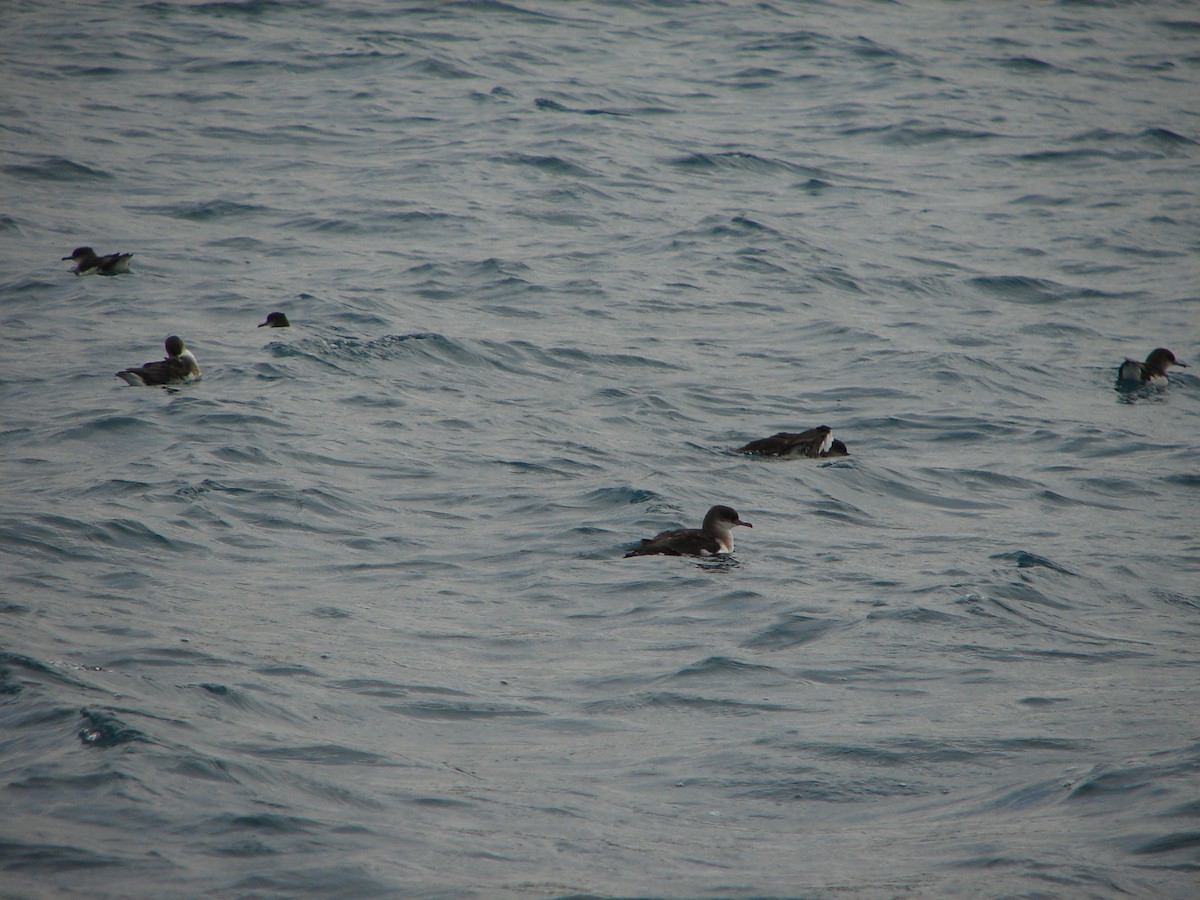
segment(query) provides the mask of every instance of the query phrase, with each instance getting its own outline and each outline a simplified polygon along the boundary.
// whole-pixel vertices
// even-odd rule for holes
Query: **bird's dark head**
[[[719,505],[711,508],[704,519],[704,526],[707,530],[710,527],[724,531],[736,526],[753,527],[749,522],[740,519],[739,515],[731,506]]]
[[[266,320],[257,327],[290,327],[290,323],[286,316],[283,312],[276,311],[268,314]]]
[[[1180,362],[1171,350],[1164,348],[1157,348],[1150,353],[1145,363],[1146,369],[1152,374],[1158,374],[1165,375],[1170,366],[1188,367],[1186,363]]]

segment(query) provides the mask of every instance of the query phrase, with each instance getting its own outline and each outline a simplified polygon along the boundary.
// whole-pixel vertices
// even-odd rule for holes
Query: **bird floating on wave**
[[[63,261],[71,260],[77,262],[73,271],[76,275],[97,274],[109,276],[129,273],[129,263],[134,253],[115,253],[102,256],[98,256],[91,247],[77,247],[70,256],[62,257]]]
[[[275,311],[268,314],[265,321],[256,327],[268,327],[277,328],[290,327],[290,323],[285,314],[279,311]]]
[[[1163,385],[1167,383],[1167,371],[1171,366],[1188,367],[1186,363],[1177,360],[1173,352],[1165,348],[1155,348],[1143,362],[1127,358],[1118,369],[1118,381],[1124,384],[1140,384]]]
[[[138,367],[128,368],[116,373],[116,377],[121,378],[131,385],[143,385],[154,386],[189,382],[199,379],[201,374],[196,358],[179,337],[173,335],[165,339],[166,359],[150,362]]]
[[[773,456],[785,458],[825,458],[848,455],[848,449],[842,440],[833,439],[830,427],[825,424],[799,433],[780,432],[768,437],[752,441],[742,447],[738,448],[736,452],[751,455]]]
[[[708,510],[701,528],[664,531],[652,538],[643,538],[639,545],[625,554],[625,558],[650,555],[691,556],[701,556],[706,554],[731,553],[734,548],[732,528],[736,526],[753,527],[751,523],[741,520],[737,512],[729,506],[717,505]]]

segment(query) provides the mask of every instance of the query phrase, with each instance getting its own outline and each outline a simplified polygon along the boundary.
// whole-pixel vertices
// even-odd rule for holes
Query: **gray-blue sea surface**
[[[1189,2],[493,2],[13,0],[0,21],[0,459],[0,895],[120,897],[927,896],[1192,898],[1200,868],[1200,464],[1200,8]],[[638,538],[698,522],[718,502],[752,522],[729,557],[621,559]],[[837,460],[757,460],[732,451],[751,439],[823,424],[851,449]],[[171,333],[195,351],[203,379],[168,390],[127,386],[112,373],[160,356]],[[1117,389],[1116,365],[1164,345],[1186,363],[1165,386]],[[76,277],[61,259],[78,246],[134,253],[130,275]],[[274,309],[292,319],[288,330],[256,327]]]

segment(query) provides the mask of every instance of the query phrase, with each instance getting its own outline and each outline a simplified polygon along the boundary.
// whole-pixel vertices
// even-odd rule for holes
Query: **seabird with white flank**
[[[712,507],[706,515],[701,528],[665,531],[652,538],[642,539],[640,545],[625,553],[626,558],[645,555],[700,556],[707,554],[732,553],[734,547],[732,528],[736,526],[753,527],[751,523],[741,520],[737,512],[729,506],[718,505]]]
[[[1165,348],[1155,348],[1143,363],[1129,358],[1118,368],[1118,381],[1127,384],[1142,384],[1163,385],[1167,384],[1167,371],[1170,366],[1188,367],[1186,363],[1180,362],[1171,351]]]
[[[848,451],[843,441],[832,439],[831,428],[825,424],[799,433],[780,432],[770,437],[752,441],[735,452],[751,455],[773,456],[785,458],[823,458],[848,455]]]
[[[70,256],[61,258],[65,261],[71,260],[77,263],[73,270],[76,275],[97,274],[109,276],[129,273],[129,264],[133,253],[116,253],[103,256],[98,256],[91,247],[77,247]]]
[[[173,335],[164,340],[167,356],[164,360],[149,362],[139,367],[125,369],[116,373],[116,377],[121,378],[131,385],[146,385],[151,386],[190,382],[199,379],[201,374],[196,358],[179,337]]]
[[[268,314],[266,320],[256,327],[270,327],[275,328],[290,327],[290,323],[286,316],[283,312],[276,311]]]

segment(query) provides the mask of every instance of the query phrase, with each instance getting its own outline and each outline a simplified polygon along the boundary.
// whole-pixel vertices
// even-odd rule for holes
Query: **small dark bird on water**
[[[770,437],[752,441],[740,448],[736,452],[751,455],[775,456],[786,458],[824,458],[848,455],[848,451],[843,441],[832,439],[831,428],[825,424],[799,433],[780,432]]]
[[[151,386],[190,382],[200,378],[200,371],[196,358],[179,337],[173,335],[165,339],[165,346],[167,355],[165,359],[146,363],[139,367],[129,368],[116,372],[116,377],[121,378],[131,385],[147,385]]]
[[[98,256],[91,247],[78,247],[69,256],[61,258],[65,261],[71,260],[77,263],[73,270],[76,275],[94,274],[109,275],[125,274],[129,272],[129,264],[133,253],[116,253],[103,256]]]
[[[1167,371],[1171,366],[1188,367],[1186,363],[1179,361],[1171,351],[1165,348],[1155,348],[1143,363],[1129,358],[1118,368],[1118,381],[1128,384],[1147,384],[1162,385],[1167,383]]]
[[[290,327],[290,323],[286,316],[283,312],[276,311],[268,314],[266,320],[256,327],[270,327],[275,328]]]
[[[732,528],[736,526],[754,527],[750,523],[741,520],[737,512],[729,506],[717,505],[708,510],[700,529],[681,529],[662,532],[652,538],[642,539],[639,545],[625,554],[625,558],[648,555],[697,556],[720,553],[731,553],[734,548]]]

